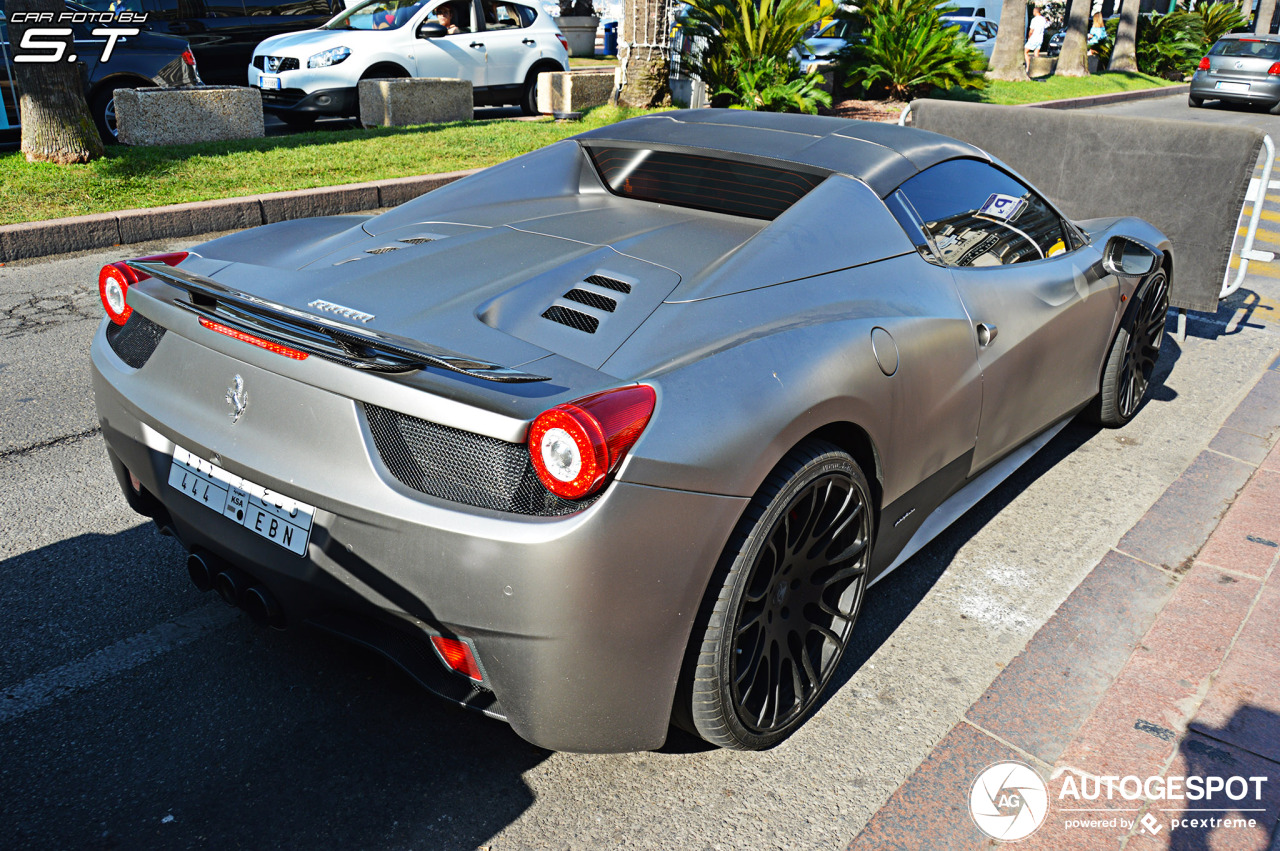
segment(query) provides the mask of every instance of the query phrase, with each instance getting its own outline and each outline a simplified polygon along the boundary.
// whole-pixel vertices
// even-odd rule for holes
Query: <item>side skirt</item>
[[[968,483],[938,506],[922,523],[888,567],[878,573],[869,584],[874,585],[911,557],[951,525],[1027,461],[1063,430],[1073,417],[1067,416],[1000,460]]]

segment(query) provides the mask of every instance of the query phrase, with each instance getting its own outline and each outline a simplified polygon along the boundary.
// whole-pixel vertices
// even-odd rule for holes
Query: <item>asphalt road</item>
[[[1167,335],[1151,400],[1129,427],[1113,433],[1074,423],[1015,476],[931,545],[870,592],[835,691],[813,720],[788,741],[766,754],[720,753],[676,734],[661,752],[602,756],[548,753],[523,742],[504,725],[443,704],[374,655],[310,631],[265,631],[188,583],[180,548],[129,511],[108,468],[93,409],[86,350],[98,323],[96,275],[103,262],[191,245],[177,240],[0,267],[0,612],[0,846],[29,848],[272,847],[413,848],[843,848],[1101,557],[1201,450],[1280,348],[1280,285],[1268,274],[1255,275],[1215,316],[1195,319],[1183,344]],[[1123,108],[1186,117],[1185,101],[1133,104]],[[1230,113],[1221,119],[1280,124],[1267,114]]]

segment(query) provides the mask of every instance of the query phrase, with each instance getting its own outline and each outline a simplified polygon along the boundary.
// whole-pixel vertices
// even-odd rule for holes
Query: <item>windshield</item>
[[[353,6],[324,26],[325,29],[348,29],[363,30],[396,29],[408,23],[429,0],[367,0]]]
[[[1280,43],[1251,39],[1225,39],[1218,42],[1210,51],[1211,55],[1233,56],[1271,60],[1280,59]]]
[[[956,21],[951,24],[952,27],[959,30],[962,34],[970,34],[975,23],[974,21]]]

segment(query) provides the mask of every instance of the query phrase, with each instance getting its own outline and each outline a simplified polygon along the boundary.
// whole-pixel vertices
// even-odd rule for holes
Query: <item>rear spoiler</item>
[[[356,369],[387,373],[410,372],[433,366],[488,381],[504,383],[541,382],[549,378],[482,361],[395,335],[354,326],[305,312],[227,287],[201,275],[155,262],[125,261],[130,268],[189,293],[190,301],[173,299],[178,307],[243,331]]]

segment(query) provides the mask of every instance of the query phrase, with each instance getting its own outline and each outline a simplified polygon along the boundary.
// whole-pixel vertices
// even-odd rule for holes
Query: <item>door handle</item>
[[[531,46],[536,46],[537,43],[534,39],[525,38],[521,40],[523,44]]]
[[[988,347],[996,338],[998,334],[998,329],[994,324],[984,323],[979,323],[975,326],[978,342],[981,347]]]
[[[472,42],[468,47],[475,48],[483,48],[485,47],[484,43],[476,42]]]

